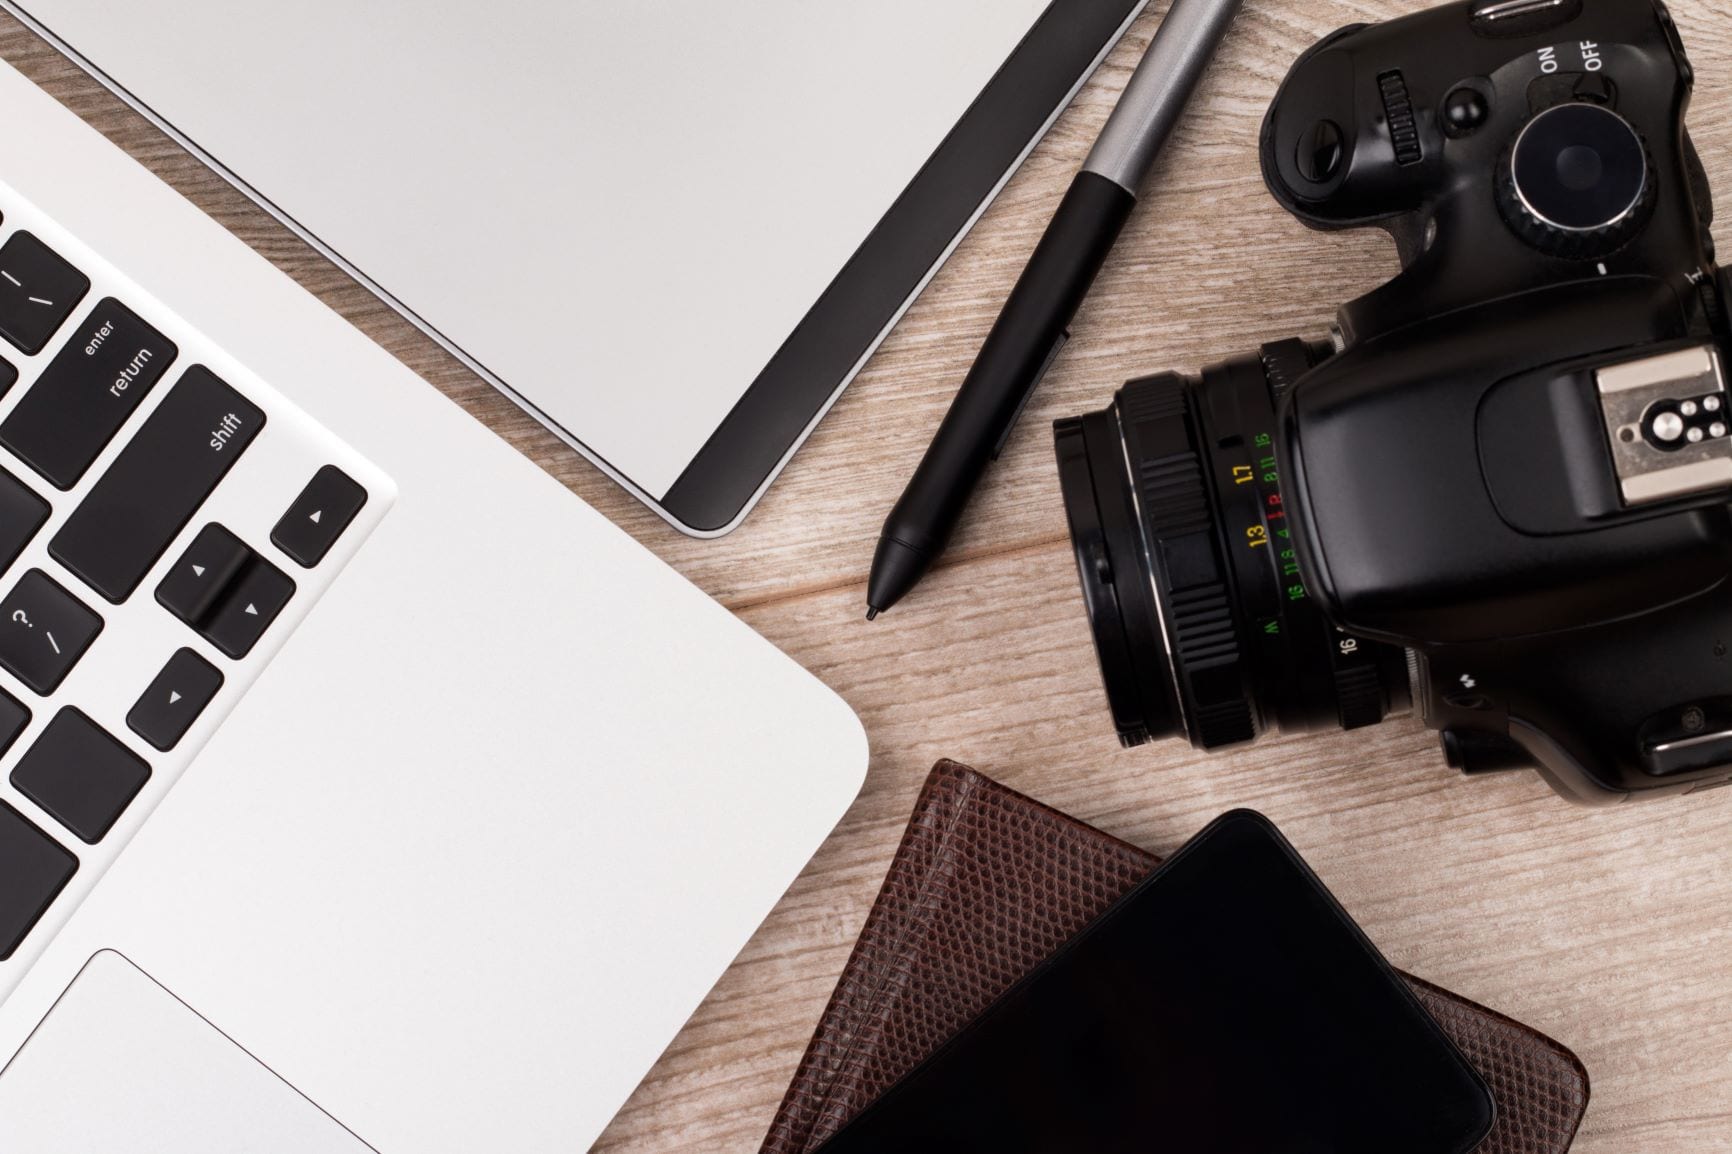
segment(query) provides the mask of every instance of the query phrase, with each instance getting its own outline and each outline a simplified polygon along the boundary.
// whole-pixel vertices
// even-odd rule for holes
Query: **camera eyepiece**
[[[1248,741],[1270,727],[1289,732],[1372,724],[1411,705],[1404,651],[1339,633],[1307,595],[1282,494],[1274,447],[1276,404],[1293,382],[1333,352],[1328,344],[1292,340],[1264,346],[1260,354],[1209,367],[1198,380],[1170,373],[1129,381],[1106,409],[1054,425],[1060,476],[1087,611],[1115,724],[1125,745],[1181,734],[1201,749]]]

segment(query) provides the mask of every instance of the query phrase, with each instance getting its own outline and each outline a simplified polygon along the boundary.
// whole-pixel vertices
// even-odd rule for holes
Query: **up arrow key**
[[[174,567],[157,587],[156,600],[171,613],[196,628],[231,588],[250,562],[252,551],[231,532],[219,524],[211,523],[204,527],[177,560]],[[184,684],[177,686],[183,693],[188,693],[188,687]]]
[[[245,613],[252,616],[258,616],[258,611],[255,604],[249,602],[245,608]]]

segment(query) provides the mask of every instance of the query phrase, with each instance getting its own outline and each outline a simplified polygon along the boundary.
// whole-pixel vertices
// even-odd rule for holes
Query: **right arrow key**
[[[220,671],[190,648],[182,648],[173,655],[143,693],[126,717],[127,726],[156,749],[167,752],[178,743],[221,688],[224,678]]]
[[[271,534],[272,543],[304,568],[313,568],[323,559],[366,502],[368,494],[361,486],[335,466],[327,465],[319,470],[276,525]]]

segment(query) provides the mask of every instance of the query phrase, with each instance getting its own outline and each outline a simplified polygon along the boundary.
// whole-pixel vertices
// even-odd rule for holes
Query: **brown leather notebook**
[[[953,762],[941,761],[928,778],[880,893],[762,1147],[763,1154],[809,1154],[1000,995],[1151,872],[1159,859]],[[1478,1154],[1560,1154],[1568,1150],[1588,1103],[1587,1072],[1572,1052],[1543,1034],[1428,983],[1403,975],[1428,1010],[1487,1081],[1497,1105],[1497,1121]]]

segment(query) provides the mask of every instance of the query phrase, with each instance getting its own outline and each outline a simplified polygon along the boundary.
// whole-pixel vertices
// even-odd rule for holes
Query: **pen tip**
[[[866,615],[866,621],[874,621],[880,612],[876,606],[869,606]]]

